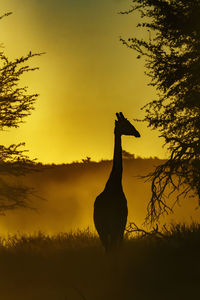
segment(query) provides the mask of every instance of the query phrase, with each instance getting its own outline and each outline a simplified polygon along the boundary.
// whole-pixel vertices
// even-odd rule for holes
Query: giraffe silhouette
[[[139,133],[135,128],[124,116],[121,111],[120,113],[116,113],[117,119],[115,122],[115,128],[114,132],[115,138],[113,164],[111,172],[109,178],[103,191],[96,199],[94,205],[94,222],[95,226],[106,252],[111,250],[115,248],[120,245],[123,239],[128,214],[127,201],[123,191],[122,182],[122,173],[123,169],[122,164],[122,156],[121,135],[128,135],[137,137],[141,137]]]

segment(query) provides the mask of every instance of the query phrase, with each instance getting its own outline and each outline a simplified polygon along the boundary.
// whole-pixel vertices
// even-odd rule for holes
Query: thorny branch
[[[142,238],[147,237],[156,237],[160,238],[166,236],[161,232],[159,231],[158,224],[155,225],[151,231],[146,231],[145,229],[141,228],[138,227],[134,222],[130,222],[125,231],[125,232],[129,234],[132,233],[138,233],[141,235],[138,237]]]
[[[200,53],[199,48],[200,29],[199,24],[200,2],[199,0],[190,1],[186,0],[179,1],[167,0],[132,0],[132,8],[120,14],[129,14],[137,11],[140,15],[142,21],[138,23],[137,27],[144,30],[149,33],[149,39],[145,40],[143,38],[131,37],[127,39],[120,38],[121,42],[129,48],[137,52],[137,58],[144,57],[146,72],[150,79],[149,85],[157,89],[157,96],[143,107],[145,114],[143,121],[147,122],[151,129],[159,130],[161,136],[165,141],[165,145],[170,154],[168,160],[161,165],[156,167],[154,171],[143,178],[151,181],[151,190],[152,194],[147,209],[146,223],[156,222],[162,214],[168,214],[173,211],[174,205],[181,199],[198,196],[200,205],[200,93]],[[169,197],[175,197],[170,205]]]
[[[33,53],[30,51],[27,55],[11,60],[5,55],[3,49],[0,53],[0,130],[2,131],[6,128],[18,127],[23,121],[26,116],[30,115],[34,107],[35,102],[39,94],[28,94],[28,87],[19,87],[21,76],[25,73],[39,69],[36,67],[31,67],[26,63],[34,57],[42,55],[44,53]],[[7,147],[3,145],[0,145],[0,214],[2,215],[7,210],[11,210],[22,207],[32,208],[30,199],[34,196],[39,197],[33,189],[17,182],[17,179],[22,176],[28,173],[26,172],[39,171],[36,167],[35,160],[31,160],[26,154],[26,151],[20,148],[25,144],[21,143],[17,145],[13,144]],[[0,18],[1,19],[13,13],[4,13]]]

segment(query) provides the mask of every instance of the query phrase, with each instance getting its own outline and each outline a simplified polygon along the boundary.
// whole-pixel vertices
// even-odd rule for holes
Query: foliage
[[[150,85],[157,89],[157,98],[150,102],[143,108],[145,112],[144,121],[148,121],[148,126],[152,128],[160,131],[160,136],[165,139],[165,145],[169,151],[170,155],[169,159],[161,165],[155,168],[154,172],[147,176],[152,182],[152,196],[148,206],[147,220],[156,221],[162,213],[167,213],[172,210],[174,204],[178,201],[181,196],[188,197],[197,195],[200,200],[200,75],[200,21],[199,17],[200,13],[200,0],[133,0],[133,5],[130,10],[122,13],[125,14],[138,11],[141,17],[144,21],[136,25],[149,32],[149,40],[145,40],[134,37],[127,40],[121,39],[124,44],[130,48],[138,52],[138,58],[145,57],[146,74],[150,77]],[[168,199],[173,193],[175,197],[173,205],[168,205]]]
[[[11,60],[1,50],[0,55],[0,130],[4,130],[6,128],[18,127],[20,123],[22,123],[24,118],[29,115],[34,108],[34,104],[39,94],[29,94],[26,87],[19,87],[19,82],[22,75],[27,72],[35,70],[39,68],[32,68],[25,63],[35,56],[39,56],[43,53],[34,53],[30,52],[25,56]],[[32,189],[27,187],[9,183],[5,178],[5,175],[10,175],[17,176],[24,175],[28,170],[31,171],[31,166],[34,162],[30,160],[22,149],[20,148],[25,144],[21,143],[17,145],[13,144],[8,147],[0,144],[0,214],[2,214],[7,210],[8,210],[20,207],[25,207],[29,206],[29,202],[27,199],[28,195],[32,194]],[[10,12],[0,17],[0,19],[11,14]]]

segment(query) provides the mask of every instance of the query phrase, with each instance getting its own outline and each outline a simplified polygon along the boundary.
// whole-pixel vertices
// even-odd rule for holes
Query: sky
[[[152,87],[148,86],[149,79],[144,75],[144,61],[136,59],[137,54],[120,43],[119,39],[120,35],[125,38],[135,36],[146,37],[147,33],[135,28],[139,20],[137,15],[119,15],[119,11],[128,9],[132,2],[128,0],[56,0],[1,0],[1,14],[11,11],[12,15],[1,20],[0,33],[0,42],[3,43],[5,53],[12,59],[25,55],[30,51],[35,52],[45,52],[46,54],[32,59],[31,66],[38,66],[39,70],[24,75],[20,82],[21,86],[27,85],[30,93],[40,93],[35,109],[20,127],[16,129],[10,129],[0,133],[1,137],[1,144],[9,145],[15,143],[25,142],[30,157],[44,163],[69,163],[73,161],[80,161],[88,156],[97,161],[104,159],[111,159],[113,155],[115,113],[121,111],[135,126],[141,134],[141,138],[123,137],[123,149],[142,157],[157,156],[161,158],[166,157],[166,150],[162,148],[163,141],[159,137],[159,132],[151,131],[145,123],[137,123],[132,120],[136,118],[142,118],[144,115],[141,109],[146,103],[154,99],[156,94]]]

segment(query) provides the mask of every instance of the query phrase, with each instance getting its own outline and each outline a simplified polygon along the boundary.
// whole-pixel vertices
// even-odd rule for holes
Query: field
[[[163,299],[169,300],[195,299],[199,297],[200,267],[200,225],[194,224],[189,226],[183,225],[172,225],[160,233],[146,235],[142,237],[139,233],[133,236],[126,235],[123,247],[112,253],[105,254],[97,236],[88,230],[65,233],[50,236],[40,233],[33,235],[15,235],[0,239],[0,299],[5,300],[82,300],[118,300]]]

